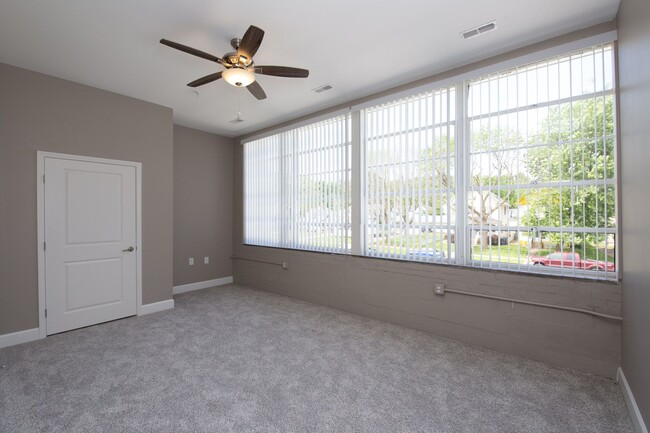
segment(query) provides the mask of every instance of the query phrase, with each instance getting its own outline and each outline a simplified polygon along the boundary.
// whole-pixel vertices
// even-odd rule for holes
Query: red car
[[[560,252],[556,253],[552,253],[549,255],[544,257],[536,256],[531,257],[530,262],[535,265],[581,269],[588,270],[606,270],[611,272],[615,271],[615,263],[611,262],[607,262],[588,259],[582,260],[579,254],[568,252]]]

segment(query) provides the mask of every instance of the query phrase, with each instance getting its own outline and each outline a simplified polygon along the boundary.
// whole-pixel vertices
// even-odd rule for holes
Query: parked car
[[[431,248],[427,248],[419,250],[409,252],[409,257],[414,259],[427,258],[434,258],[435,260],[444,259],[446,255],[442,252]]]
[[[556,253],[552,253],[546,257],[536,256],[530,257],[530,262],[534,265],[558,267],[583,269],[584,270],[600,270],[615,271],[615,263],[611,262],[607,262],[589,259],[582,260],[578,253],[564,252],[560,252]]]

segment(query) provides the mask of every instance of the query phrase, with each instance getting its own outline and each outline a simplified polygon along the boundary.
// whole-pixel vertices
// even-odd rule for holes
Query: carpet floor
[[[631,422],[616,382],[464,344],[421,332],[241,286],[231,285],[175,296],[176,309],[141,317],[134,317],[60,334],[41,340],[0,350],[0,432],[484,432],[633,432]]]

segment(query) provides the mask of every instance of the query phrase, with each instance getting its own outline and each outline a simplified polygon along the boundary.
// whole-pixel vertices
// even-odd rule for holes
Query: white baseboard
[[[176,286],[173,287],[173,294],[175,295],[191,291],[214,287],[233,283],[233,276],[204,281],[182,285]]]
[[[0,335],[0,348],[12,346],[37,340],[41,338],[39,328],[30,329],[7,334]]]
[[[174,299],[171,299],[158,302],[142,305],[138,315],[145,315],[154,313],[174,308]]]
[[[631,390],[621,367],[619,367],[617,371],[617,381],[620,387],[625,401],[636,433],[648,433],[648,430],[641,415]]]

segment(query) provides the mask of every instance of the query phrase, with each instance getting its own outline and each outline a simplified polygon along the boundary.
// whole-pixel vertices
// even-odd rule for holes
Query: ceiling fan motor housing
[[[252,67],[253,63],[252,59],[248,59],[247,57],[242,55],[237,55],[239,54],[235,52],[232,52],[224,54],[223,58],[227,63],[223,65],[227,68],[232,67],[240,67],[245,68]]]

